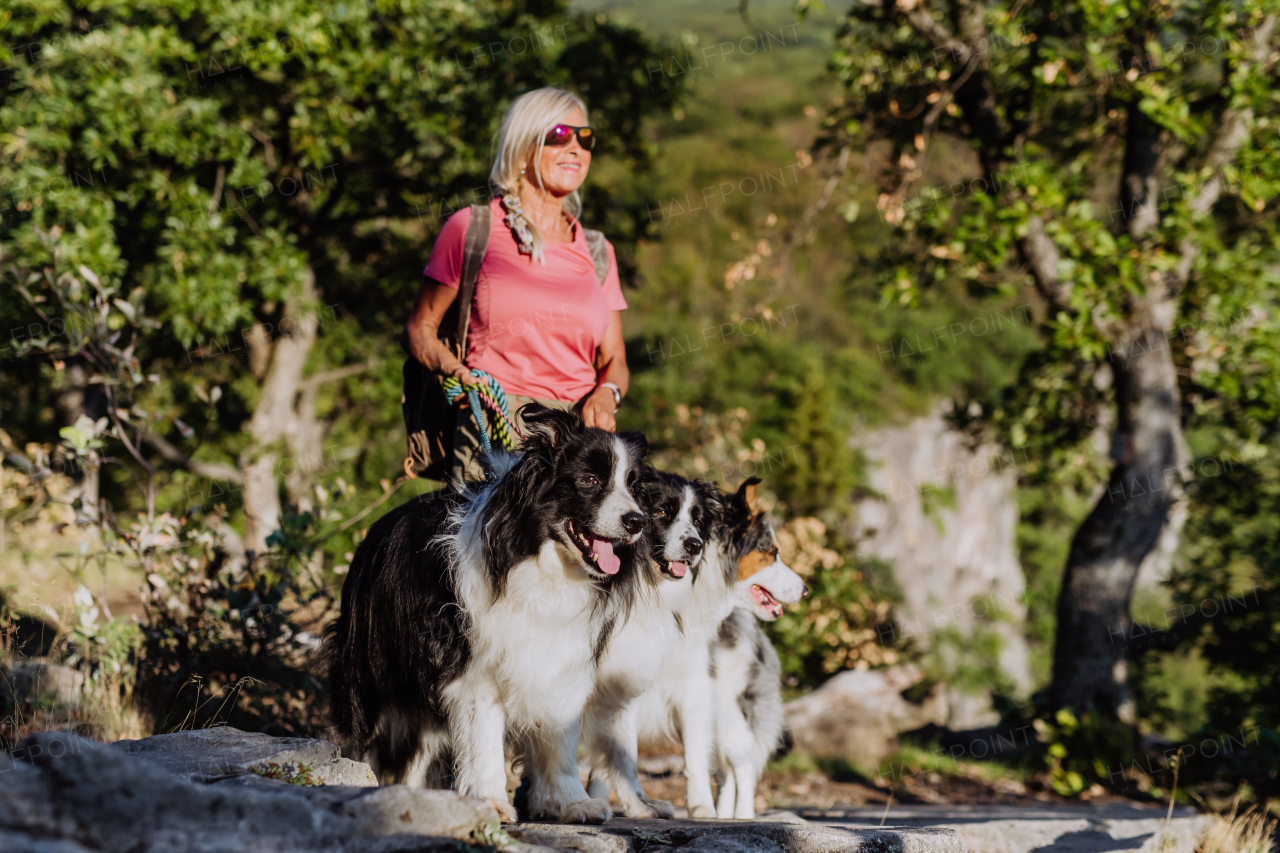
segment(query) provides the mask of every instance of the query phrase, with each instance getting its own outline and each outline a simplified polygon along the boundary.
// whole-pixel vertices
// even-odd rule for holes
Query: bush
[[[781,618],[765,627],[780,657],[785,683],[790,688],[814,688],[838,672],[849,669],[864,669],[898,662],[897,651],[880,644],[881,628],[887,624],[892,603],[887,598],[879,597],[868,583],[867,569],[875,570],[870,564],[849,566],[841,553],[829,547],[826,527],[818,518],[802,517],[787,522],[777,531],[782,560],[805,579],[810,593],[796,605],[787,605]]]
[[[327,695],[324,678],[312,670],[311,660],[318,643],[319,630],[336,605],[332,592],[308,568],[309,549],[304,538],[314,519],[305,515],[285,515],[284,530],[273,537],[271,551],[251,562],[230,560],[207,528],[186,535],[183,546],[154,564],[144,596],[148,616],[138,654],[138,695],[158,731],[204,727],[224,723],[243,729],[278,735],[313,735],[326,726]]]

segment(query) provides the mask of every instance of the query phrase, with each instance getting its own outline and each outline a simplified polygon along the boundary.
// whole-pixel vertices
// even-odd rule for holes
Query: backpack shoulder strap
[[[588,246],[598,280],[602,286],[608,274],[609,266],[608,248],[606,239],[601,231],[583,228],[583,234]]]
[[[491,230],[491,208],[487,205],[470,205],[471,217],[464,242],[462,276],[458,296],[458,320],[457,339],[460,358],[465,358],[467,343],[467,334],[473,296],[481,264],[487,249]]]

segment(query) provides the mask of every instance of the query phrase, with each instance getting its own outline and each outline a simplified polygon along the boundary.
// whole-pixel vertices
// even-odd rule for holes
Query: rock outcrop
[[[905,600],[895,615],[897,639],[909,639],[922,648],[930,648],[946,637],[957,637],[962,650],[965,638],[978,628],[998,634],[1001,648],[997,665],[1021,693],[1033,688],[1027,646],[1021,630],[1025,617],[1025,582],[1016,548],[1017,503],[1015,478],[1021,460],[1017,452],[983,448],[971,450],[965,437],[949,429],[940,411],[902,426],[877,429],[859,435],[856,444],[868,458],[870,484],[880,495],[857,501],[848,532],[861,552],[889,563]],[[988,699],[950,691],[948,725],[954,729],[975,728],[995,722]]]
[[[878,670],[843,672],[833,677],[812,693],[787,703],[784,709],[787,726],[797,750],[818,757],[840,758],[871,769],[896,750],[898,733],[917,729],[929,723],[942,726],[947,720],[947,699],[941,685],[935,685],[921,704],[908,702],[901,694],[922,680],[924,673],[912,664]]]

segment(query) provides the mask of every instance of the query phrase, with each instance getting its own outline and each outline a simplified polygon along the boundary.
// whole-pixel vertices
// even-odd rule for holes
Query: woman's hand
[[[583,416],[586,426],[604,429],[611,432],[616,431],[616,421],[615,417],[616,409],[613,391],[609,388],[601,386],[596,388],[594,392],[588,397],[583,407]]]
[[[479,386],[484,384],[483,380],[477,377],[473,376],[471,369],[464,365],[460,365],[448,374],[459,380],[465,388],[472,386]]]

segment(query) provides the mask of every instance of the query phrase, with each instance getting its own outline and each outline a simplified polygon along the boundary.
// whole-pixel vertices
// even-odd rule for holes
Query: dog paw
[[[622,802],[618,809],[621,815],[629,818],[652,819],[674,819],[674,808],[670,803],[660,800],[651,800],[647,798],[633,797]]]
[[[716,815],[715,811],[712,807],[704,805],[696,805],[689,808],[689,817],[696,819],[714,819]]]
[[[560,822],[565,823],[598,824],[605,822],[613,816],[612,811],[607,800],[598,798],[584,800],[568,804],[561,809]]]
[[[516,809],[505,799],[489,798],[485,801],[497,811],[501,823],[515,823],[518,819]]]
[[[675,818],[674,808],[671,803],[661,800],[649,800],[647,804],[651,810],[651,814],[645,816],[667,820]]]

